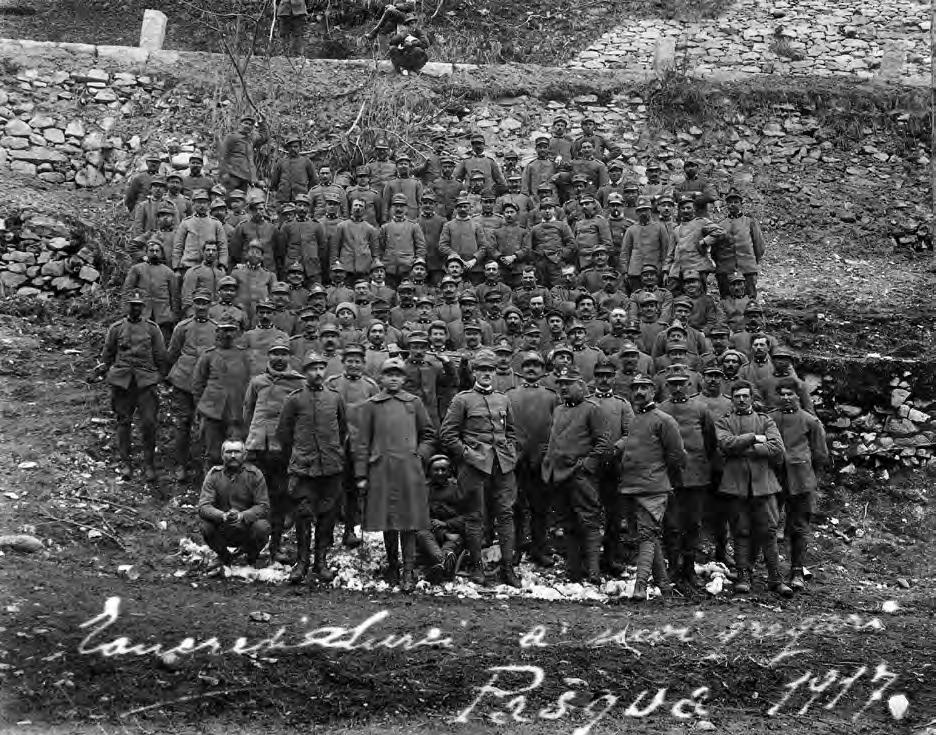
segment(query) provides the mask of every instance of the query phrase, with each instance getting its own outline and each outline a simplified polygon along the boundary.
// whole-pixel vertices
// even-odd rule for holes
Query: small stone
[[[12,150],[22,150],[29,147],[29,139],[26,137],[16,137],[6,136],[1,138],[0,139],[0,147]]]
[[[65,134],[70,137],[83,138],[86,133],[83,121],[79,119],[75,119],[68,123],[65,129]]]
[[[27,175],[34,176],[36,175],[36,167],[34,164],[19,160],[15,160],[10,163],[10,170]]]
[[[916,433],[918,429],[915,424],[907,419],[895,418],[890,418],[885,425],[884,430],[891,434],[898,436],[908,436]]]
[[[786,134],[779,123],[775,122],[769,122],[762,130],[763,134],[769,137],[784,137]]]
[[[845,404],[839,404],[838,407],[839,412],[850,418],[855,418],[862,413],[862,409],[856,406]]]
[[[41,293],[40,289],[33,286],[23,286],[18,289],[16,293],[16,297],[36,297]]]
[[[47,247],[53,250],[58,251],[66,249],[71,245],[70,241],[68,238],[61,236],[53,237],[46,243]]]
[[[77,186],[91,188],[102,186],[106,183],[106,179],[99,169],[91,165],[87,165],[82,169],[76,173],[75,182]]]
[[[28,277],[24,274],[18,273],[14,273],[10,271],[2,271],[0,274],[0,284],[9,289],[16,289],[20,286],[28,281]]]
[[[81,282],[69,276],[64,276],[52,279],[51,283],[52,287],[58,290],[68,291],[80,289],[83,286]]]
[[[916,423],[923,423],[928,422],[932,419],[928,414],[923,412],[916,409],[910,409],[907,415],[908,419]]]
[[[94,132],[86,135],[82,141],[82,149],[86,151],[99,150],[103,147],[104,141],[103,133]]]
[[[50,261],[44,264],[41,269],[41,274],[55,278],[65,275],[65,262],[62,260],[56,260],[54,261]]]
[[[33,133],[32,128],[27,123],[22,120],[14,118],[7,122],[4,129],[7,136],[27,138]]]
[[[522,127],[522,123],[514,118],[508,117],[501,120],[500,127],[504,131],[516,130]]]
[[[46,128],[53,127],[55,124],[54,120],[49,116],[36,114],[33,118],[30,119],[29,126],[36,130],[42,130]]]
[[[49,172],[45,172],[38,174],[38,178],[47,182],[54,184],[60,184],[65,182],[65,175],[59,172],[51,171]]]
[[[52,127],[53,128],[46,128],[43,132],[44,138],[51,143],[56,144],[61,144],[65,142],[65,137],[64,132],[60,129]]]
[[[900,406],[910,397],[910,391],[903,388],[894,388],[891,393],[891,405],[894,409]]]
[[[910,589],[910,583],[906,579],[901,577],[902,578],[897,578],[896,582],[901,588],[906,589]]]
[[[95,82],[101,82],[105,83],[109,81],[110,75],[102,69],[93,68],[83,73],[73,73],[72,76],[76,81]]]
[[[105,88],[97,92],[94,98],[94,102],[105,103],[110,103],[118,101],[118,95],[113,90]]]
[[[83,266],[80,270],[78,276],[82,280],[88,282],[94,282],[100,279],[100,272],[94,268],[89,266]]]

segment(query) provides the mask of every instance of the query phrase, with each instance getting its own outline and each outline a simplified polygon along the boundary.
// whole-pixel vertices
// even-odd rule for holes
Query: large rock
[[[88,282],[95,282],[99,280],[100,276],[100,272],[94,268],[89,266],[82,266],[79,272],[78,277],[82,280]]]
[[[28,148],[30,144],[28,137],[19,137],[5,136],[0,139],[0,147],[1,147],[11,150],[22,150]]]
[[[30,218],[27,223],[32,230],[41,235],[53,238],[52,242],[48,243],[48,246],[57,249],[54,244],[56,238],[64,240],[63,248],[69,245],[70,228],[64,223],[51,217],[43,215],[37,215]]]
[[[2,271],[0,274],[0,284],[13,291],[28,281],[28,277],[24,274],[18,273],[14,273],[10,271]]]
[[[41,274],[47,276],[54,278],[65,275],[65,262],[62,260],[57,260],[53,261],[50,261],[44,264],[41,269]]]
[[[63,144],[65,141],[65,134],[61,129],[53,127],[43,129],[43,135],[46,140],[53,144]]]
[[[43,147],[36,146],[23,150],[15,150],[10,153],[10,157],[15,161],[27,161],[34,164],[45,163],[64,163],[68,160],[66,156],[58,151]]]
[[[56,290],[71,291],[76,290],[81,288],[82,282],[75,279],[69,276],[64,276],[52,279],[51,284]]]
[[[27,138],[31,135],[33,131],[29,124],[22,120],[14,118],[8,121],[4,127],[5,133],[9,136],[16,137]]]
[[[86,165],[83,169],[76,173],[75,180],[76,185],[80,187],[93,188],[106,185],[106,179],[101,171],[92,165]]]
[[[52,127],[56,124],[50,116],[38,114],[29,120],[29,126],[35,130],[43,130],[46,128]]]
[[[10,170],[30,176],[35,176],[37,172],[35,164],[19,160],[13,160],[10,164]]]
[[[68,123],[65,129],[65,133],[67,136],[79,138],[84,138],[86,133],[83,121],[79,119],[75,119]]]

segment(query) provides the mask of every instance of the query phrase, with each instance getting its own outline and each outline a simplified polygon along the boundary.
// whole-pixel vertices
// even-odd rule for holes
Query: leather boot
[[[689,554],[682,556],[680,574],[683,580],[692,588],[698,588],[704,586],[703,580],[696,574],[694,556]]]
[[[667,573],[665,558],[661,545],[658,541],[655,545],[652,567],[652,574],[654,581],[661,591],[662,597],[672,597],[679,596],[675,585],[670,579]]]
[[[402,566],[403,570],[401,580],[401,590],[404,594],[414,592],[416,584],[415,569],[416,545],[416,537],[414,532],[410,531],[400,532],[400,538],[402,550]]]
[[[792,597],[794,591],[782,581],[779,566],[779,552],[777,542],[775,537],[764,540],[764,549],[768,574],[768,590],[779,594],[784,597]]]
[[[584,534],[584,570],[586,581],[597,586],[601,584],[601,577],[599,563],[602,538],[602,532],[596,529],[587,529]]]
[[[795,568],[791,571],[790,584],[791,589],[795,591],[801,591],[805,589],[806,585],[804,574],[802,568]]]
[[[334,571],[328,567],[327,561],[328,547],[324,544],[320,545],[316,538],[316,544],[313,569],[313,573],[315,578],[319,583],[328,584],[332,582],[336,575]]]
[[[740,569],[737,574],[737,579],[734,585],[734,590],[735,594],[750,594],[752,587],[752,572],[748,569]]]
[[[383,531],[385,549],[387,554],[388,566],[386,576],[386,581],[392,586],[397,586],[400,582],[399,534],[400,533],[393,531]]]
[[[362,542],[361,538],[356,534],[353,526],[345,525],[342,539],[342,543],[346,548],[353,549],[359,547]]]
[[[584,575],[582,567],[582,550],[579,535],[573,531],[567,530],[564,536],[566,551],[566,560],[567,576],[571,582],[580,582],[584,579]]]
[[[289,579],[289,584],[298,584],[304,580],[308,572],[309,568],[311,544],[311,520],[307,519],[297,519],[296,524],[297,552],[297,560],[290,572]]]
[[[277,529],[272,529],[269,545],[269,557],[271,563],[276,561],[280,552],[281,534],[281,530]]]
[[[634,602],[645,602],[647,599],[647,584],[654,566],[654,558],[658,543],[651,539],[641,539],[639,543],[637,562],[637,576],[634,587],[633,593],[630,599]],[[662,550],[660,553],[660,563],[662,563]]]

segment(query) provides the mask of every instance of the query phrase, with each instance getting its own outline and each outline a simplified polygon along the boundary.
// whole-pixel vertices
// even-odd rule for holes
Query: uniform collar
[[[483,395],[489,395],[493,393],[494,389],[493,385],[489,388],[485,388],[481,387],[478,383],[474,383],[473,390]]]

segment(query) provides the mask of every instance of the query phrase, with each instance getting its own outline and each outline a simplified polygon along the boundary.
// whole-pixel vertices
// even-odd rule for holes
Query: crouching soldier
[[[451,472],[451,462],[445,454],[438,454],[430,458],[428,469],[430,530],[416,531],[418,549],[433,563],[427,578],[433,583],[452,578],[455,570],[458,554],[464,549],[464,528],[465,496]]]
[[[280,556],[280,544],[286,516],[290,508],[286,487],[286,469],[287,461],[276,433],[279,417],[286,398],[289,394],[302,388],[304,376],[289,369],[290,347],[287,341],[272,343],[268,351],[268,362],[265,372],[251,379],[244,400],[244,425],[247,429],[247,439],[245,444],[249,460],[261,470],[266,481],[270,503],[270,562],[285,562],[286,558]]]
[[[287,493],[293,504],[296,521],[297,559],[289,575],[289,583],[296,584],[302,582],[309,570],[313,522],[315,529],[314,575],[319,582],[330,583],[336,574],[327,565],[327,554],[333,539],[333,531],[342,496],[342,478],[347,427],[345,403],[340,394],[324,387],[327,360],[320,354],[311,351],[301,363],[306,385],[286,396],[276,432],[284,455],[289,457]]]
[[[406,375],[405,363],[400,358],[388,358],[381,366],[381,392],[370,398],[359,407],[354,455],[355,469],[359,491],[364,501],[363,530],[384,532],[391,582],[400,574],[398,544],[402,545],[402,576],[399,584],[404,594],[415,590],[416,531],[430,529],[428,490],[422,462],[431,457],[435,433],[425,407],[415,395],[402,390]]]
[[[663,519],[672,487],[682,487],[682,473],[686,460],[683,443],[677,423],[671,416],[658,409],[654,401],[655,387],[653,380],[644,375],[637,375],[631,383],[632,403],[635,414],[627,434],[618,441],[615,447],[621,456],[619,495],[627,501],[626,508],[631,511],[638,535],[637,575],[631,599],[636,602],[644,602],[647,598],[647,587],[651,574],[664,595],[672,594],[673,586],[669,580],[661,544]]]
[[[786,452],[783,465],[778,475],[783,491],[786,514],[785,534],[790,547],[791,570],[790,575],[790,586],[795,590],[805,589],[804,570],[808,539],[811,533],[811,518],[815,508],[815,498],[818,487],[818,476],[828,463],[829,457],[824,426],[815,416],[801,407],[798,400],[800,381],[792,377],[784,377],[778,383],[776,387],[781,407],[770,414],[781,434]]]
[[[230,439],[224,442],[221,449],[222,464],[212,467],[204,478],[198,505],[201,533],[207,545],[217,554],[219,564],[227,566],[234,560],[229,547],[237,547],[238,551],[245,553],[249,564],[256,565],[261,551],[269,539],[270,527],[268,522],[269,504],[267,487],[262,473],[255,466],[245,463],[246,451],[243,441]]]

